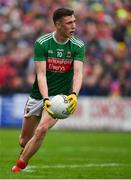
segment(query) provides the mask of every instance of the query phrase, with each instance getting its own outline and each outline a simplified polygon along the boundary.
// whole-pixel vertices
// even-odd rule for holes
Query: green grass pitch
[[[20,130],[0,129],[0,179],[131,179],[131,133],[100,132],[72,131],[49,131],[46,137],[45,142],[41,148],[37,153],[30,161],[28,168],[19,174],[13,174],[10,170],[12,166],[16,161],[19,150],[18,139],[19,134]]]

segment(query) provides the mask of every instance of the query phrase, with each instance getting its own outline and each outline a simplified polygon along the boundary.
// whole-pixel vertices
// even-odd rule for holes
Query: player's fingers
[[[68,96],[64,99],[67,100],[67,101],[71,99],[72,99],[71,95]]]
[[[53,112],[47,108],[45,109],[50,116],[54,119],[56,119],[56,117],[55,117]]]
[[[51,102],[47,102],[45,105],[48,107],[52,106],[51,105]]]
[[[70,108],[70,113],[73,113],[76,109],[77,106],[75,105]]]
[[[77,106],[77,102],[75,101],[70,102],[67,106],[67,109],[69,109],[75,106]]]
[[[50,110],[48,108],[48,113],[52,116],[55,114]]]
[[[73,110],[69,113],[73,114],[75,112],[76,108],[72,109]]]
[[[45,106],[45,110],[51,115],[53,115],[53,113],[49,108]]]
[[[67,109],[69,113],[73,113],[75,110],[77,106],[77,103],[73,104],[73,105],[68,107]]]

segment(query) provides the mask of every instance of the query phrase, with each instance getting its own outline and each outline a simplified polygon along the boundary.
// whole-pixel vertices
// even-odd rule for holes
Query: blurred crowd
[[[131,0],[0,0],[0,94],[21,93],[28,93],[32,86],[35,76],[33,60],[33,45],[37,37],[48,32],[54,31],[54,28],[52,20],[52,14],[55,9],[61,7],[69,7],[74,9],[76,17],[77,23],[76,35],[77,35],[85,42],[86,48],[86,57],[84,67],[84,79],[80,95],[95,96],[131,96]]]

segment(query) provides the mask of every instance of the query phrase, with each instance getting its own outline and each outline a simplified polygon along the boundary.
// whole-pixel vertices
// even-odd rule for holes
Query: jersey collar
[[[64,45],[65,44],[69,41],[69,37],[65,42],[60,42],[56,40],[55,35],[56,32],[54,32],[52,33],[54,41],[58,44]]]

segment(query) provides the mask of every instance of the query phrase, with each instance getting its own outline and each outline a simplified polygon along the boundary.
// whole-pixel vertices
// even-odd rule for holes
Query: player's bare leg
[[[33,155],[37,152],[40,147],[45,136],[49,128],[53,126],[57,121],[52,118],[45,112],[42,115],[42,116],[41,120],[38,126],[35,131],[34,135],[33,136],[28,142],[25,147],[21,155],[20,154],[20,158],[17,162],[16,167],[19,167],[20,169],[24,169],[28,163],[28,162]]]
[[[19,139],[19,143],[21,147],[19,158],[20,156],[21,155],[23,151],[25,146],[30,139],[31,139],[34,134],[34,132],[36,128],[38,125],[40,118],[41,117],[34,116],[30,116],[32,117],[24,118],[22,127],[21,132]],[[15,166],[13,166],[12,171],[15,172],[20,172],[21,170],[19,167]]]
[[[21,151],[20,154],[21,154],[27,142],[31,139],[34,134],[34,132],[36,128],[37,127],[40,120],[40,117],[34,116],[30,116],[32,117],[24,118],[22,127],[21,132],[19,139],[19,143],[21,147]]]

